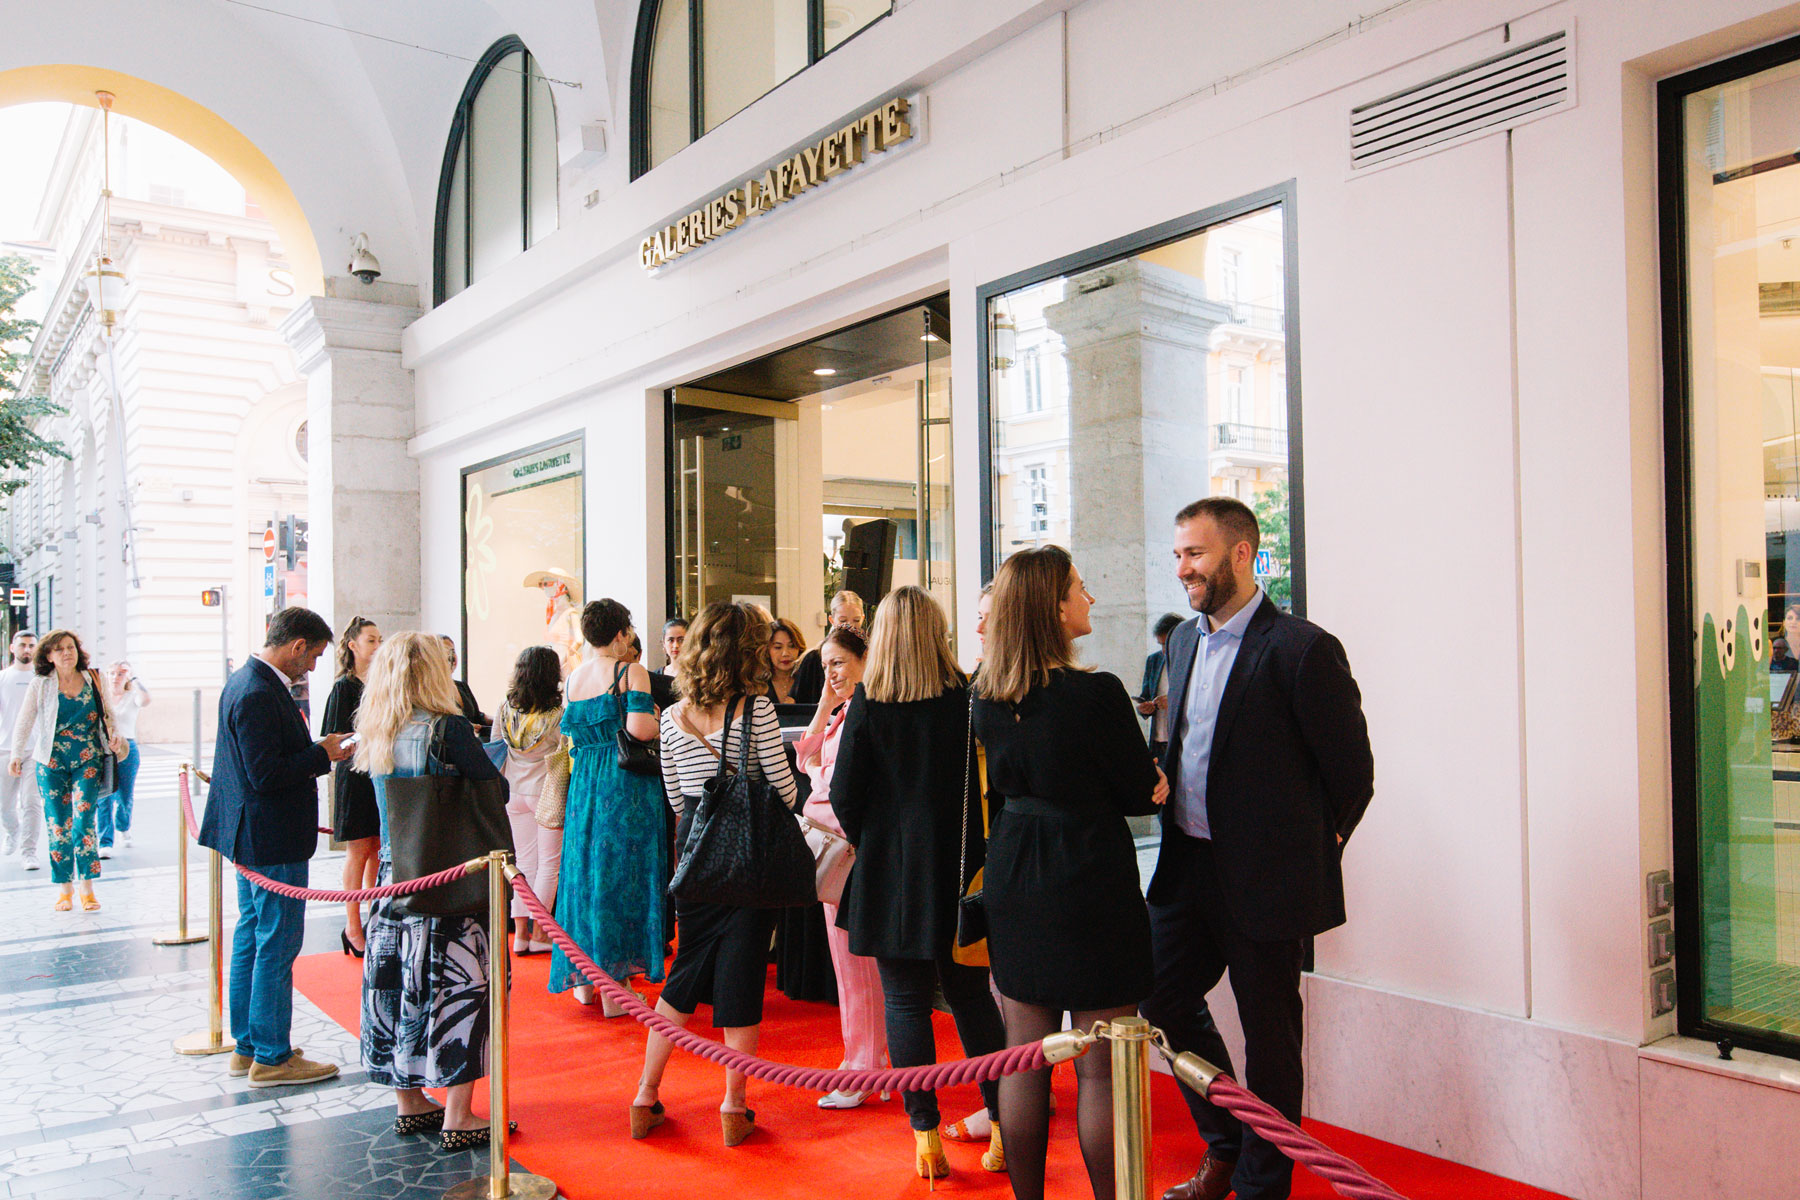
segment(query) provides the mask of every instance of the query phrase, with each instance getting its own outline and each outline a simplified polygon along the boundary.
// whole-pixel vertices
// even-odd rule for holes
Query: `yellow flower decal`
[[[465,524],[467,562],[465,587],[468,610],[477,620],[485,620],[489,615],[489,579],[497,569],[497,559],[491,543],[494,529],[493,518],[487,514],[485,493],[479,484],[471,483],[467,498]]]

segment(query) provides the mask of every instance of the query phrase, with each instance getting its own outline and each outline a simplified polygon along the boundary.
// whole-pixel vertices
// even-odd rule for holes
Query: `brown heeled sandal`
[[[641,1140],[649,1136],[650,1132],[666,1120],[664,1107],[659,1101],[649,1106],[634,1104],[630,1106],[630,1121],[631,1137],[635,1140]]]
[[[742,1112],[720,1112],[724,1144],[728,1147],[735,1147],[747,1139],[754,1130],[755,1112],[747,1109]]]

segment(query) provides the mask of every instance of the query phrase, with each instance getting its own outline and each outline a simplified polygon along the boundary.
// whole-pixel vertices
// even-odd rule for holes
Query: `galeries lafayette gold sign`
[[[865,161],[868,154],[885,151],[913,137],[909,100],[897,97],[770,168],[759,177],[751,178],[642,240],[639,260],[645,270],[654,270],[742,226],[752,217],[763,214]]]

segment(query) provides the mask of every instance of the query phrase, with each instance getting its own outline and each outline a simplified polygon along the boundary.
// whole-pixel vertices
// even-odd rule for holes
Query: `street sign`
[[[22,607],[28,604],[29,597],[26,589],[14,587],[10,589],[10,605],[13,607]]]
[[[1257,550],[1255,560],[1254,573],[1256,577],[1266,578],[1273,575],[1273,562],[1271,552],[1265,549]]]
[[[275,594],[276,580],[276,569],[272,561],[265,565],[263,582],[264,594],[266,598],[273,598]]]
[[[277,538],[274,528],[265,529],[262,545],[265,561],[272,563],[275,557],[277,545]]]

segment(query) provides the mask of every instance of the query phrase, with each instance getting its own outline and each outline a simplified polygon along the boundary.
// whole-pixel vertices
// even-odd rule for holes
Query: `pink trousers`
[[[873,1070],[882,1068],[887,1063],[887,1046],[883,992],[875,960],[851,953],[848,943],[848,933],[836,925],[837,906],[825,902],[823,906],[831,955],[837,980],[842,1033],[845,1049],[842,1067],[847,1070]]]

